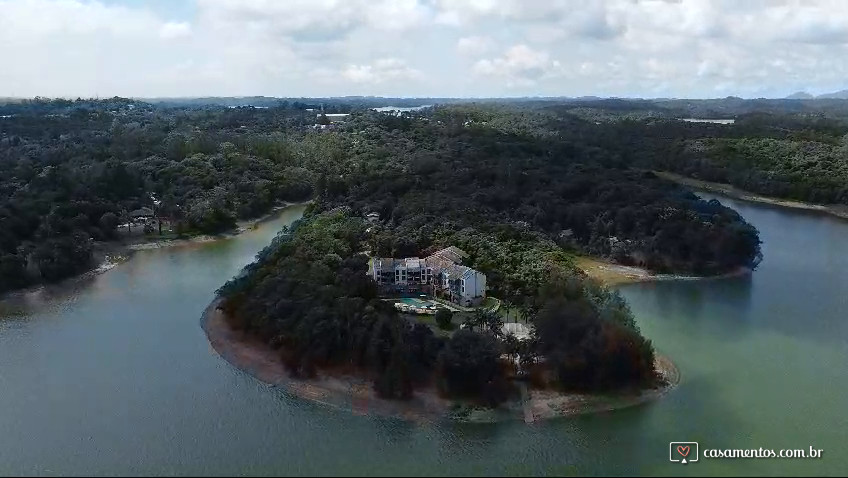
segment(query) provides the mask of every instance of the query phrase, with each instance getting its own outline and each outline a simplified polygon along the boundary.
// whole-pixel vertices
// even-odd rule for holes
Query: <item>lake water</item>
[[[373,110],[380,112],[408,112],[421,110],[433,106],[431,105],[421,105],[419,106],[411,107],[407,107],[389,106],[373,108]]]
[[[703,123],[712,123],[717,124],[730,125],[735,123],[735,119],[711,119],[689,118],[682,118],[681,120],[686,122]]]
[[[523,423],[417,425],[398,420],[354,415],[294,398],[233,368],[212,352],[199,325],[199,316],[218,288],[266,245],[282,225],[299,217],[303,208],[294,207],[252,232],[217,242],[138,252],[133,259],[101,275],[61,288],[12,298],[0,304],[0,474],[207,474],[364,474],[368,475],[573,474],[842,474],[848,467],[843,447],[848,438],[845,413],[848,396],[848,223],[810,214],[727,201],[761,230],[765,259],[752,277],[723,280],[642,284],[622,288],[647,336],[681,367],[682,384],[660,401],[631,409],[527,425]],[[823,460],[717,460],[681,465],[668,462],[669,441],[699,441],[702,448],[822,448]]]

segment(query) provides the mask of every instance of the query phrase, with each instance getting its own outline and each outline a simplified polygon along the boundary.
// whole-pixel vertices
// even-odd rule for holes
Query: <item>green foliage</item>
[[[439,328],[443,330],[447,330],[451,328],[452,323],[453,313],[451,310],[444,308],[439,308],[435,315],[435,320]]]
[[[438,357],[438,365],[441,379],[440,386],[443,393],[453,397],[474,397],[483,399],[488,405],[495,405],[505,400],[507,392],[503,371],[499,358],[501,353],[500,347],[496,339],[488,334],[482,334],[463,329],[458,331],[451,337]]]
[[[283,360],[293,374],[309,376],[323,366],[351,366],[373,378],[375,390],[382,396],[390,398],[410,398],[414,384],[428,380],[441,343],[426,326],[413,327],[384,302],[377,299],[376,286],[366,274],[366,257],[357,253],[364,235],[365,224],[362,219],[351,217],[345,210],[335,210],[309,218],[282,232],[241,275],[222,287],[219,293],[224,300],[221,305],[236,327],[249,331],[280,347]]]
[[[842,137],[835,145],[817,141],[808,141],[801,138],[781,139],[764,138],[714,139],[699,140],[688,143],[680,164],[676,170],[690,176],[710,181],[729,183],[740,188],[769,196],[821,203],[848,204],[848,139]]]
[[[99,101],[33,100],[0,106],[5,118],[0,129],[0,253],[25,261],[25,284],[37,282],[48,276],[66,277],[79,271],[73,266],[40,274],[31,251],[47,238],[70,237],[79,232],[96,241],[117,239],[111,221],[100,222],[108,212],[125,219],[123,212],[153,206],[151,193],[161,201],[154,209],[178,233],[217,233],[234,227],[236,219],[259,216],[284,201],[318,197],[328,207],[349,203],[357,213],[376,211],[393,226],[368,238],[376,250],[397,255],[412,255],[456,234],[458,239],[480,244],[482,265],[486,254],[504,255],[484,243],[491,238],[507,251],[548,238],[546,249],[569,248],[666,271],[720,272],[752,261],[758,249],[756,232],[735,215],[719,206],[702,213],[703,204],[674,185],[625,169],[630,165],[658,164],[659,159],[682,156],[680,143],[699,138],[697,131],[714,127],[625,121],[600,125],[578,120],[569,112],[575,105],[559,108],[549,103],[510,102],[445,106],[397,116],[355,110],[348,123],[333,132],[311,132],[315,114],[304,109],[319,106],[296,100],[253,99],[269,109],[199,106],[193,101],[157,106],[127,99],[115,98]],[[817,141],[831,149],[842,147],[833,138],[838,126],[827,122],[782,122],[780,126],[794,133],[783,135],[786,141]],[[612,108],[612,112],[667,110],[667,105],[620,102],[579,103],[590,109]],[[834,178],[814,183],[822,198],[842,196]],[[351,112],[354,105],[340,101],[324,101],[327,112]],[[773,118],[750,118],[746,129],[763,133]],[[3,290],[20,281],[6,277],[0,284]],[[823,163],[821,173],[836,170]]]
[[[354,367],[373,379],[375,389],[385,397],[408,398],[414,389],[435,378],[448,396],[470,395],[497,404],[505,394],[500,354],[519,355],[526,366],[545,356],[562,388],[590,389],[645,384],[652,380],[653,351],[620,296],[586,281],[570,259],[575,250],[661,271],[715,273],[755,264],[760,250],[757,232],[736,213],[718,203],[702,201],[680,187],[634,168],[662,168],[729,182],[757,191],[803,199],[840,202],[845,200],[845,128],[834,120],[748,114],[732,128],[671,120],[695,109],[733,115],[748,107],[742,102],[636,102],[617,100],[556,104],[453,105],[397,116],[355,110],[348,123],[330,133],[307,130],[316,118],[303,101],[274,102],[269,109],[151,105],[120,98],[102,101],[34,101],[0,107],[0,114],[11,114],[0,127],[0,291],[67,277],[91,267],[93,241],[112,240],[127,211],[156,205],[156,214],[172,222],[176,231],[217,233],[234,227],[237,219],[258,216],[284,201],[316,198],[303,221],[282,232],[241,275],[221,288],[222,305],[235,324],[279,347],[284,361],[295,374],[310,375],[321,367]],[[458,331],[446,346],[426,325],[409,323],[376,297],[375,286],[366,275],[365,249],[384,256],[421,256],[449,244],[469,252],[468,264],[487,274],[490,291],[538,329],[529,343],[501,337],[497,314],[473,314],[468,321],[473,330]],[[370,225],[358,218],[372,211],[380,213],[381,224]],[[328,111],[351,112],[351,105],[328,103]]]
[[[601,318],[597,309],[587,300],[567,300],[561,297],[552,297],[547,300],[534,320],[537,347],[535,353],[546,358],[546,362],[556,374],[557,384],[561,388],[573,390],[595,390],[612,389],[630,386],[637,387],[651,384],[655,379],[653,349],[650,342],[641,337],[636,330]]]
[[[117,227],[119,223],[119,217],[115,213],[111,212],[105,212],[100,218],[98,224],[104,234],[108,237],[114,237]]]
[[[607,149],[582,139],[587,131],[570,131],[551,114],[505,108],[467,107],[438,107],[428,121],[413,122],[409,129],[382,129],[369,117],[359,117],[354,127],[359,129],[347,163],[357,165],[345,177],[353,187],[321,186],[322,200],[329,205],[350,205],[360,213],[376,211],[392,225],[375,230],[370,240],[370,249],[381,255],[413,255],[447,242],[482,251],[478,266],[486,271],[486,255],[530,256],[514,250],[528,243],[547,241],[545,259],[528,261],[543,268],[552,262],[547,258],[564,247],[663,272],[716,273],[756,264],[759,248],[758,232],[730,209],[703,201],[680,187],[648,174],[622,168],[626,161],[615,149],[620,139]],[[497,249],[485,243],[499,242]],[[496,125],[513,124],[513,129]],[[498,249],[511,249],[506,255]]]

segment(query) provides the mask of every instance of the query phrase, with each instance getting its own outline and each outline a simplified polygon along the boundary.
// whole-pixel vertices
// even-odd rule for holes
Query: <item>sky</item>
[[[94,97],[276,96],[280,97],[361,95],[420,97],[613,96],[624,97],[782,97],[800,90],[820,94],[848,88],[848,2],[841,0],[184,0],[0,0],[0,96]]]

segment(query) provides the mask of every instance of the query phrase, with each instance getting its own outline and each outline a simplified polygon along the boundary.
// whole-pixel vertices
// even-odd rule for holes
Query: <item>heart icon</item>
[[[688,456],[688,455],[690,451],[690,447],[688,446],[679,446],[678,445],[677,450],[680,455],[684,457]]]

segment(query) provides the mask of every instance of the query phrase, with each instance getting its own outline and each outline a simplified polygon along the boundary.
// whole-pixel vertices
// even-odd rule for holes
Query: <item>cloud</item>
[[[505,79],[510,87],[519,86],[523,87],[535,85],[538,80],[551,78],[560,75],[563,70],[558,60],[551,60],[547,52],[534,50],[526,45],[520,44],[507,49],[502,57],[491,59],[480,60],[474,64],[473,69],[474,73],[481,77],[499,77]]]
[[[845,88],[848,75],[848,3],[838,0],[594,0],[590,2],[551,0],[195,0],[189,9],[169,7],[167,2],[151,3],[123,0],[0,0],[0,42],[8,68],[0,69],[0,96],[77,96],[306,95],[382,94],[451,96],[546,95],[644,95],[701,97],[722,94],[781,96],[802,88],[818,93]]]
[[[203,19],[211,26],[220,29],[239,29],[245,27],[272,35],[279,35],[302,41],[317,41],[344,37],[357,28],[364,27],[380,30],[402,30],[422,25],[427,21],[429,10],[415,0],[207,0],[198,0],[198,7]]]
[[[405,61],[395,58],[385,58],[376,60],[372,64],[362,65],[350,65],[342,71],[342,76],[349,81],[356,83],[360,83],[379,84],[394,81],[416,80],[421,78],[421,72],[408,66]]]
[[[457,52],[463,56],[476,57],[487,53],[494,47],[495,43],[490,37],[484,36],[471,36],[460,38],[457,43]]]
[[[185,22],[169,22],[164,24],[160,28],[160,37],[166,40],[184,38],[191,35],[191,25]]]
[[[434,6],[437,12],[436,21],[445,25],[459,26],[472,24],[482,19],[492,19],[523,22],[546,22],[555,21],[576,8],[574,4],[565,0],[530,1],[522,0],[468,0],[464,1],[446,0],[434,0]]]

